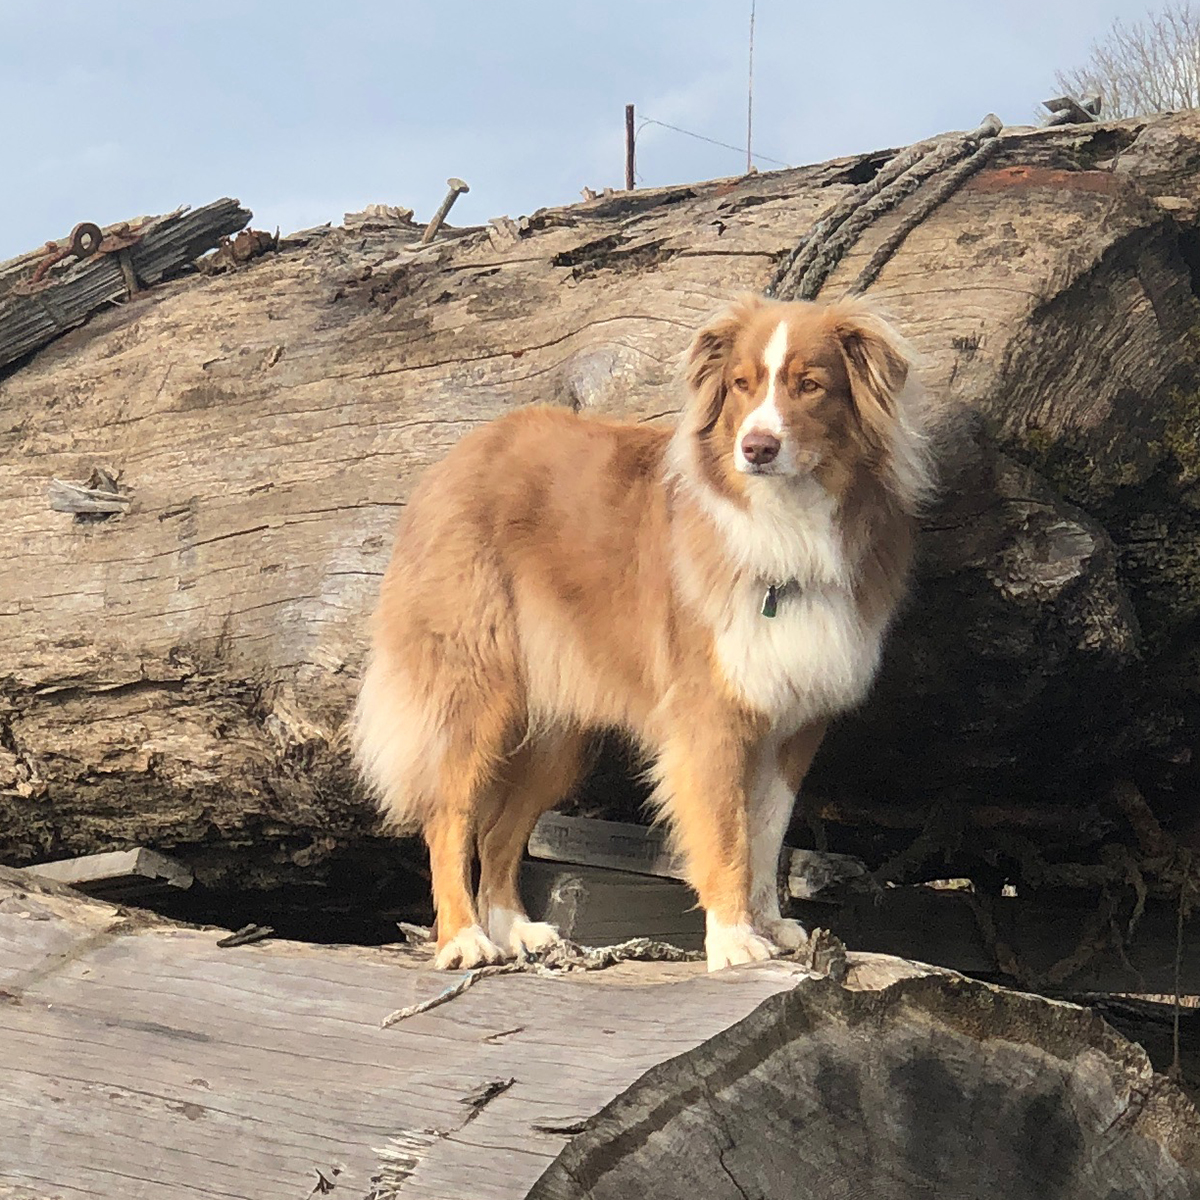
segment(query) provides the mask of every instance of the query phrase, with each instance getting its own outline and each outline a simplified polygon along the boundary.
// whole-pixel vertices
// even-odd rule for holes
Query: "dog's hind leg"
[[[520,861],[538,817],[558,804],[578,781],[586,766],[587,735],[577,731],[561,731],[537,737],[519,748],[506,767],[478,831],[480,878],[478,909],[491,940],[510,956],[541,950],[559,940],[558,930],[546,923],[530,921],[518,892]]]
[[[432,891],[437,920],[437,953],[434,965],[440,969],[469,968],[501,961],[504,955],[483,929],[472,896],[471,879],[477,828],[495,791],[511,728],[511,706],[499,691],[471,706],[462,694],[457,696],[455,729],[446,729],[445,747],[438,773],[437,797],[423,829],[430,853]]]

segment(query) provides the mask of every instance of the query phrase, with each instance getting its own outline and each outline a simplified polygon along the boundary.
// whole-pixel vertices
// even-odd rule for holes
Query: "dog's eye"
[[[750,386],[748,379],[742,376],[739,376],[733,380],[733,386],[736,390],[744,392],[748,391]]]
[[[805,378],[800,382],[799,389],[802,393],[810,394],[820,390],[821,385],[814,378]]]

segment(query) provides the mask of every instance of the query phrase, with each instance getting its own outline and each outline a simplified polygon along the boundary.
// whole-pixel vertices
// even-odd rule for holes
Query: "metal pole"
[[[635,155],[634,104],[628,104],[625,108],[625,184],[626,190],[635,190]]]
[[[752,112],[753,78],[754,29],[755,21],[755,2],[752,0],[750,19],[749,44],[748,92],[747,101],[747,175],[753,171],[752,152]]]

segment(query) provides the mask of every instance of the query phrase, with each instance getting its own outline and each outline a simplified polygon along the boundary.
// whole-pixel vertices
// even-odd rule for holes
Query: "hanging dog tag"
[[[777,615],[778,595],[778,586],[773,584],[768,587],[764,597],[761,609],[761,615],[768,618],[773,618]]]

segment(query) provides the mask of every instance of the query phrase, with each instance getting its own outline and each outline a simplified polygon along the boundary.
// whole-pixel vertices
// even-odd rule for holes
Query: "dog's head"
[[[804,302],[782,303],[746,296],[700,329],[687,352],[685,371],[691,394],[680,433],[698,441],[701,461],[709,473],[717,472],[734,492],[744,492],[749,478],[760,476],[788,479],[812,476],[838,496],[866,471],[895,486],[912,473],[915,432],[904,410],[911,355],[901,337],[862,300],[848,299],[825,305]],[[918,492],[924,485],[909,479]]]

